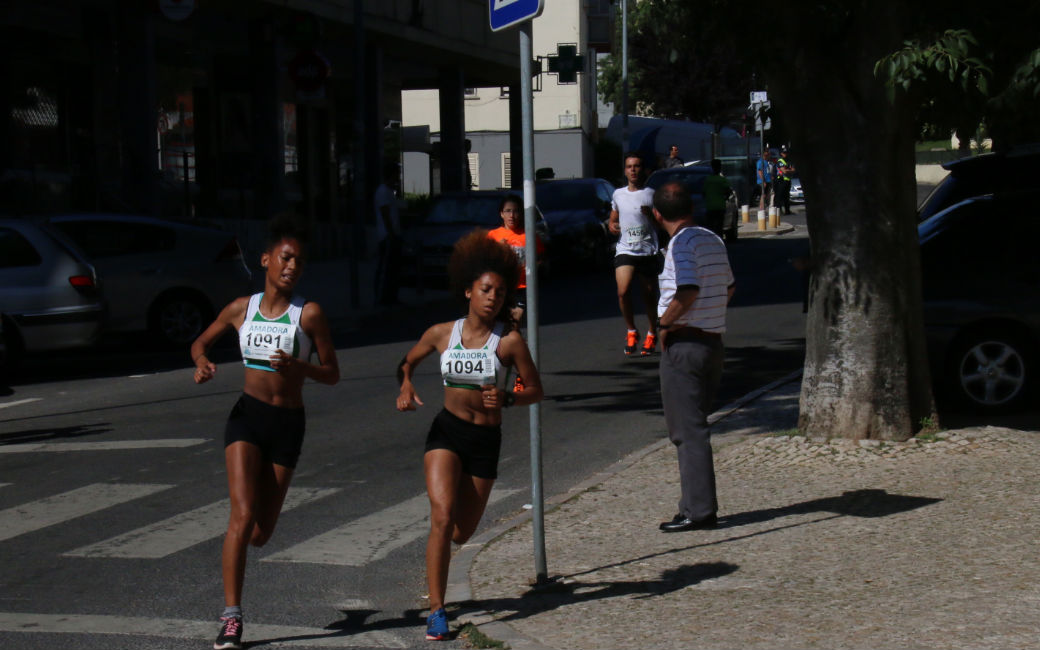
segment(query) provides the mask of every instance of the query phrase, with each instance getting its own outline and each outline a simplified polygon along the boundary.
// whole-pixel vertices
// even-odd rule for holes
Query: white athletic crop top
[[[300,319],[305,301],[302,297],[294,295],[287,310],[277,318],[267,319],[258,311],[264,293],[260,292],[250,297],[244,321],[239,330],[239,342],[244,365],[249,368],[274,372],[270,364],[270,357],[280,348],[295,358],[308,361],[312,350],[312,342],[300,327]]]
[[[441,355],[440,366],[444,385],[448,387],[478,389],[484,385],[494,384],[504,389],[508,374],[496,354],[504,327],[503,323],[497,323],[482,347],[472,349],[462,347],[462,330],[465,319],[459,319],[454,324],[447,348]]]

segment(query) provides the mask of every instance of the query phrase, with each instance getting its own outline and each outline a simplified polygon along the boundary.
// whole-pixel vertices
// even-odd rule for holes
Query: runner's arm
[[[216,365],[208,359],[207,354],[210,347],[224,334],[229,330],[235,330],[244,317],[245,311],[248,305],[249,296],[236,298],[224,308],[213,322],[199,336],[191,345],[190,354],[195,367],[194,378],[195,383],[200,384],[212,379],[216,372]]]
[[[400,383],[400,391],[396,401],[396,408],[400,411],[416,410],[416,405],[422,406],[423,402],[416,393],[412,380],[415,369],[420,362],[438,349],[437,343],[450,335],[450,328],[453,323],[442,323],[429,328],[415,345],[409,351],[402,360],[398,368],[398,376]]]
[[[272,359],[272,367],[281,373],[300,372],[306,377],[328,385],[334,385],[339,381],[340,373],[336,354],[327,320],[319,304],[314,302],[307,302],[303,308],[301,316],[301,328],[310,337],[318,356],[318,364],[292,357],[280,348]]]

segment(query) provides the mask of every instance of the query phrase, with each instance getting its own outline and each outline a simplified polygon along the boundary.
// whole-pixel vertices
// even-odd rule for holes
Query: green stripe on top
[[[291,324],[291,319],[289,316],[288,312],[276,319],[268,319],[262,316],[258,308],[252,320],[255,322],[265,322],[287,324]]]

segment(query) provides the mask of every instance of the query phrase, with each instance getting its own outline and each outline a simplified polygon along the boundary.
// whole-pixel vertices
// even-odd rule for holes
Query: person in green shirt
[[[705,226],[723,238],[724,218],[727,200],[732,193],[731,187],[727,178],[721,174],[721,160],[712,158],[711,164],[712,174],[705,179],[702,189],[706,213]]]

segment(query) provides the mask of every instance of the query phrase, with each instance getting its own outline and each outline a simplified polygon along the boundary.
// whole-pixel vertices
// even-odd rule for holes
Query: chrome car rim
[[[960,384],[965,393],[975,401],[986,406],[998,406],[1013,400],[1023,389],[1025,382],[1025,365],[1021,355],[1011,346],[1002,341],[983,341],[967,350],[960,364]]]
[[[177,301],[169,304],[162,312],[160,316],[160,323],[161,331],[171,340],[177,342],[190,342],[200,333],[202,325],[202,315],[199,309],[189,301]]]

